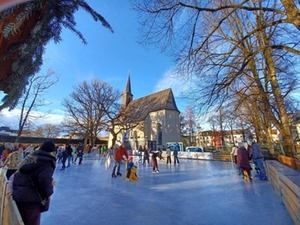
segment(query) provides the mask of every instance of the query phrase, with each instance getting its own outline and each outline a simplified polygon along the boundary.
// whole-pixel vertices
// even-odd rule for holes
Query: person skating
[[[68,163],[67,168],[71,167],[70,166],[70,163],[72,159],[73,155],[72,157],[72,151],[73,151],[69,143],[68,142],[65,146],[66,151],[68,155],[68,159],[67,157]]]
[[[151,160],[152,158],[152,169],[153,167],[152,173],[159,173],[158,167],[157,158],[159,155],[160,154],[159,151],[157,151],[151,150],[150,153],[152,153]]]
[[[66,161],[69,156],[67,151],[66,148],[62,148],[62,166],[60,170],[65,170],[66,168]]]
[[[167,147],[166,153],[167,155],[167,164],[170,163],[171,164],[172,163],[171,160],[171,151],[170,147]]]
[[[251,166],[249,162],[249,153],[245,146],[243,145],[242,145],[238,148],[237,155],[237,166],[239,169],[243,179],[244,179],[244,170],[246,170],[248,176],[250,181],[252,180],[251,174],[251,170],[252,170]]]
[[[76,156],[73,162],[75,165],[76,163],[77,158],[79,158],[79,166],[82,162],[82,159],[84,151],[84,147],[82,143],[80,142],[76,149]]]
[[[258,166],[260,173],[260,180],[267,180],[266,172],[264,166],[264,157],[262,151],[262,150],[258,144],[254,142],[250,139],[247,142],[250,147],[251,147],[252,157],[253,162]]]
[[[127,169],[126,180],[131,181],[137,181],[138,179],[137,175],[136,174],[137,167],[134,165],[133,158],[132,156],[129,156],[127,164]],[[134,174],[131,174],[132,173]]]
[[[128,158],[128,154],[124,143],[122,143],[122,145],[118,148],[116,150],[114,156],[115,161],[115,165],[112,172],[112,177],[115,178],[118,176],[122,176],[122,174],[120,172],[120,167],[121,163],[124,159],[123,157],[125,154],[127,160]]]
[[[174,148],[173,154],[174,158],[174,165],[176,165],[176,161],[179,165],[178,153],[179,149],[179,144],[177,143]]]
[[[147,147],[145,145],[144,147],[143,162],[143,166],[147,160],[148,164],[149,164],[149,151]]]

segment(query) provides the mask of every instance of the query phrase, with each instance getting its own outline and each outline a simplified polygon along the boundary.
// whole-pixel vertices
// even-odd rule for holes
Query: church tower
[[[128,104],[132,101],[133,97],[132,93],[131,92],[131,88],[130,75],[129,73],[128,77],[124,92],[122,95],[122,108],[126,108]]]

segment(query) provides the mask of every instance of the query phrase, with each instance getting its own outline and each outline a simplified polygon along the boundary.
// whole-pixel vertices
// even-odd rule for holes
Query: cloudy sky
[[[48,43],[44,58],[44,63],[40,74],[46,74],[48,69],[52,69],[60,78],[59,82],[49,90],[43,97],[52,104],[39,110],[34,114],[39,114],[39,111],[45,112],[51,109],[51,113],[45,117],[34,122],[38,125],[49,123],[59,124],[64,117],[64,113],[61,104],[62,99],[67,97],[73,91],[73,87],[86,80],[87,81],[97,77],[101,80],[106,81],[115,88],[123,92],[129,72],[130,72],[132,92],[135,99],[168,88],[172,88],[179,110],[184,112],[186,105],[179,97],[180,91],[184,90],[187,86],[186,82],[176,79],[176,76],[171,72],[174,64],[171,58],[160,52],[160,50],[149,47],[147,48],[137,43],[139,35],[138,28],[137,16],[136,12],[132,10],[128,1],[108,0],[88,0],[89,5],[104,16],[114,29],[114,33],[110,32],[99,23],[96,23],[89,14],[81,10],[76,14],[77,28],[84,36],[89,44],[83,45],[80,39],[71,32],[67,30],[63,30],[62,36],[63,40],[60,44]],[[0,114],[0,126],[7,126],[16,127],[18,117],[20,110],[16,109],[10,112],[3,110]],[[0,98],[4,95],[0,93]]]

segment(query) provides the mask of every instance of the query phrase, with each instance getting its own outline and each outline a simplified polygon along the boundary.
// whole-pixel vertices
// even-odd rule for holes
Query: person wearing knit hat
[[[55,150],[55,146],[54,142],[49,140],[50,141],[46,141],[41,145],[40,150],[42,150],[48,152],[54,152]]]
[[[56,165],[56,158],[50,153],[55,150],[55,144],[51,141],[45,141],[39,149],[26,156],[20,165],[16,173],[13,174],[13,189],[12,198],[16,203],[24,224],[40,224],[41,212],[47,211],[49,208],[41,208],[41,201],[45,201],[47,206],[49,207],[50,200],[50,196],[53,194],[54,190],[55,181],[53,180],[53,176]]]

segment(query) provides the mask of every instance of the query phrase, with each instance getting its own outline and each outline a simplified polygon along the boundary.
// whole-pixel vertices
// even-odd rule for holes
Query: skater
[[[151,149],[150,153],[152,153],[152,157],[151,155],[152,161],[152,166],[153,168],[152,173],[159,173],[157,159],[158,155],[159,157],[159,152],[157,151],[152,151]]]
[[[237,166],[239,169],[243,179],[244,179],[244,170],[246,170],[248,176],[250,181],[252,180],[251,174],[251,170],[252,170],[251,166],[249,162],[249,153],[245,146],[243,145],[242,145],[238,148],[237,159]]]
[[[133,157],[131,156],[129,156],[127,164],[127,169],[126,180],[131,181],[137,181],[138,179],[137,174],[136,176],[136,171],[137,167],[134,165],[133,161]]]
[[[118,176],[122,176],[122,174],[120,172],[120,167],[122,160],[124,160],[123,156],[125,155],[127,160],[128,160],[128,154],[124,143],[122,143],[122,145],[118,148],[117,149],[115,152],[114,157],[115,161],[115,165],[112,172],[112,177],[115,178]]]
[[[66,151],[68,155],[68,159],[67,157],[68,163],[67,168],[71,167],[70,166],[70,162],[74,160],[72,160],[73,158],[72,151],[73,151],[69,143],[68,142],[65,146]]]
[[[166,153],[167,155],[167,164],[170,163],[171,164],[172,163],[171,160],[171,151],[170,147],[167,147]]]
[[[66,148],[62,148],[62,166],[60,170],[65,170],[66,168],[66,161],[68,157],[69,156],[67,151]]]
[[[101,150],[101,155],[105,155],[104,154],[106,150],[106,149],[105,145],[102,145]]]
[[[232,148],[232,150],[230,154],[234,157],[234,163],[237,164],[237,156],[238,148],[234,145]]]
[[[142,162],[142,159],[144,150],[142,146],[139,146],[138,152],[139,154],[139,162]]]
[[[252,159],[254,164],[256,164],[259,169],[260,173],[260,180],[267,180],[266,172],[264,166],[264,157],[262,151],[262,150],[258,144],[254,142],[252,141],[254,140],[249,139],[247,142],[250,147],[251,147],[252,155]]]
[[[82,162],[82,158],[84,150],[84,147],[82,143],[80,142],[76,149],[76,156],[73,162],[75,165],[76,163],[77,158],[79,158],[79,166]]]
[[[59,164],[62,160],[62,147],[61,146],[59,147],[58,148],[56,156],[57,161]]]
[[[176,165],[176,161],[179,165],[178,153],[179,149],[179,145],[177,142],[173,152],[174,160],[174,165]]]
[[[144,151],[143,162],[143,166],[147,160],[148,164],[149,164],[149,150],[145,145],[144,147]]]
[[[233,159],[236,166],[237,164],[237,160],[238,148],[234,145],[232,148],[232,150],[230,154],[231,154],[232,157],[233,155]],[[237,168],[239,176],[240,174],[241,176],[239,168]]]

